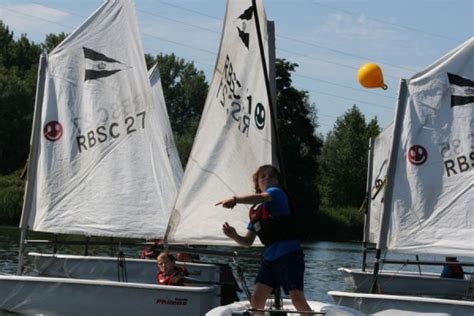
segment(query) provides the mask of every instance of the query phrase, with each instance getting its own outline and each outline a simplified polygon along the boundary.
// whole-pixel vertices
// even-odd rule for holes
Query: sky
[[[285,59],[299,65],[292,76],[294,88],[309,91],[310,103],[317,109],[319,126],[317,132],[324,136],[332,129],[337,118],[343,116],[355,103],[368,121],[377,116],[380,127],[385,127],[392,121],[395,109],[399,82],[402,77],[408,79],[446,54],[474,35],[474,0],[264,0],[267,19],[275,22],[276,38],[276,57]],[[174,54],[188,61],[193,61],[197,69],[204,71],[207,81],[211,81],[219,46],[226,4],[226,0],[136,0],[137,14],[145,52],[154,55],[161,53]],[[37,43],[43,42],[47,34],[63,32],[70,33],[102,4],[102,0],[0,0],[0,19],[14,32],[15,38],[25,33],[29,39]],[[363,88],[357,80],[358,68],[367,63],[376,63],[382,68],[387,90]]]

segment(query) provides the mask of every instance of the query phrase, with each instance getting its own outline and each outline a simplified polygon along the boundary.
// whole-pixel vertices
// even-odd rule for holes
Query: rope
[[[237,273],[240,280],[241,286],[244,291],[246,295],[248,300],[251,301],[251,293],[247,285],[242,268],[241,267],[237,262],[236,258],[233,258],[233,262],[236,267]]]
[[[469,283],[468,287],[466,291],[467,291],[466,295],[466,299],[471,300],[474,298],[474,274],[468,273],[465,272],[465,276],[467,273],[469,278]]]
[[[119,251],[117,259],[117,273],[118,281],[121,282],[128,282],[128,279],[126,265],[126,261],[124,253],[121,251]]]
[[[326,315],[326,312],[306,311],[295,311],[284,309],[255,309],[251,308],[246,311],[251,312],[255,312],[259,313],[266,312],[271,314],[269,315],[282,315],[291,314],[310,315]]]

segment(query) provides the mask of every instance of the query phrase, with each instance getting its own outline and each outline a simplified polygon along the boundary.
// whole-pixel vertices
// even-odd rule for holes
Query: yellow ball
[[[363,87],[370,88],[381,88],[385,90],[388,89],[384,82],[381,68],[377,64],[371,63],[367,63],[359,68],[358,75],[358,79],[360,83]]]

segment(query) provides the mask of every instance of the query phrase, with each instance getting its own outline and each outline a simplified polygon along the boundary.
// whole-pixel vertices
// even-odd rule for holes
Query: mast
[[[269,75],[267,68],[266,60],[264,51],[263,40],[262,38],[260,24],[256,2],[256,0],[252,0],[252,4],[254,11],[255,20],[257,33],[257,37],[259,45],[262,67],[264,74],[266,91],[268,100],[272,123],[272,130],[274,137],[274,142],[276,149],[277,147],[276,153],[278,160],[280,171],[284,182],[286,182],[286,177],[280,143],[277,127],[277,122],[276,109],[274,106]],[[269,32],[269,36],[274,39],[274,28],[270,28],[272,33]],[[273,46],[269,48],[274,48],[274,44]],[[270,56],[270,60],[273,58]],[[286,186],[286,183],[283,184]]]
[[[277,123],[276,108],[274,108],[275,102],[273,102],[273,94],[272,94],[269,76],[267,69],[266,61],[264,52],[263,41],[262,39],[260,25],[256,3],[256,0],[252,0],[256,25],[257,35],[258,40],[262,66],[263,72],[264,72],[265,84],[271,117],[272,123],[272,133],[274,137],[274,142],[276,149],[276,154],[278,158],[279,166],[283,181],[283,184],[286,188],[286,176],[281,149],[277,127]],[[275,293],[275,306],[277,309],[281,308],[280,299],[281,301],[281,291],[279,286],[278,288],[274,289]],[[274,39],[274,29],[275,28],[271,27],[272,33],[268,34]]]
[[[398,154],[401,135],[403,120],[403,113],[406,107],[407,85],[406,80],[402,79],[400,83],[398,95],[396,114],[394,122],[394,126],[391,150],[387,172],[387,182],[384,194],[384,203],[382,215],[380,221],[379,237],[376,248],[376,254],[374,268],[374,274],[373,283],[371,289],[371,293],[375,293],[377,286],[376,282],[380,264],[381,250],[386,248],[388,229],[391,214],[389,213],[393,197],[393,190],[394,178]]]
[[[370,223],[371,201],[371,188],[373,173],[373,168],[374,146],[374,138],[369,138],[368,163],[366,191],[364,217],[363,247],[364,248],[363,252],[363,256],[362,271],[365,271],[366,266],[367,248],[369,243]]]
[[[24,258],[23,257],[23,253],[27,234],[29,218],[33,197],[33,188],[36,181],[35,177],[37,168],[37,154],[39,143],[39,135],[43,102],[44,94],[44,88],[46,69],[46,54],[42,53],[40,57],[39,64],[37,85],[35,101],[35,109],[33,119],[32,133],[30,143],[30,152],[27,164],[27,178],[22,213],[20,221],[20,229],[21,227],[18,261],[17,273],[19,276],[22,272]]]

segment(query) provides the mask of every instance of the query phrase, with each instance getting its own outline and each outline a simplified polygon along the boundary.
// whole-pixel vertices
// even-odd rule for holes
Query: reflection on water
[[[326,294],[331,290],[347,290],[337,267],[360,268],[362,261],[362,246],[358,243],[315,242],[303,244],[306,265],[305,278],[305,293],[308,299],[328,302],[332,302],[332,298]],[[17,255],[19,240],[19,229],[4,228],[0,227],[0,273],[16,273]],[[260,266],[258,260],[241,258],[237,260],[237,264],[242,268],[246,282],[252,292],[254,288],[254,279]],[[88,251],[90,255],[116,256],[119,250],[117,246],[91,246]],[[84,246],[58,246],[58,253],[84,255]],[[228,263],[235,268],[235,263],[231,258],[201,256],[201,261]],[[128,257],[138,258],[141,250],[135,247],[128,246],[120,249]],[[43,245],[28,245],[27,251],[32,251],[48,253],[52,253],[52,247]],[[408,271],[418,271],[418,266],[413,266],[388,265],[384,268]],[[415,255],[392,254],[387,258],[396,259],[406,259],[415,260]],[[428,272],[440,272],[442,268],[434,266],[424,266],[421,271]],[[445,257],[435,256],[422,256],[421,260],[442,261]],[[258,249],[238,249],[243,253],[255,253],[261,251]],[[373,263],[374,253],[368,255],[367,263]],[[461,261],[472,261],[467,258],[460,258]],[[240,298],[245,298],[243,293]]]

